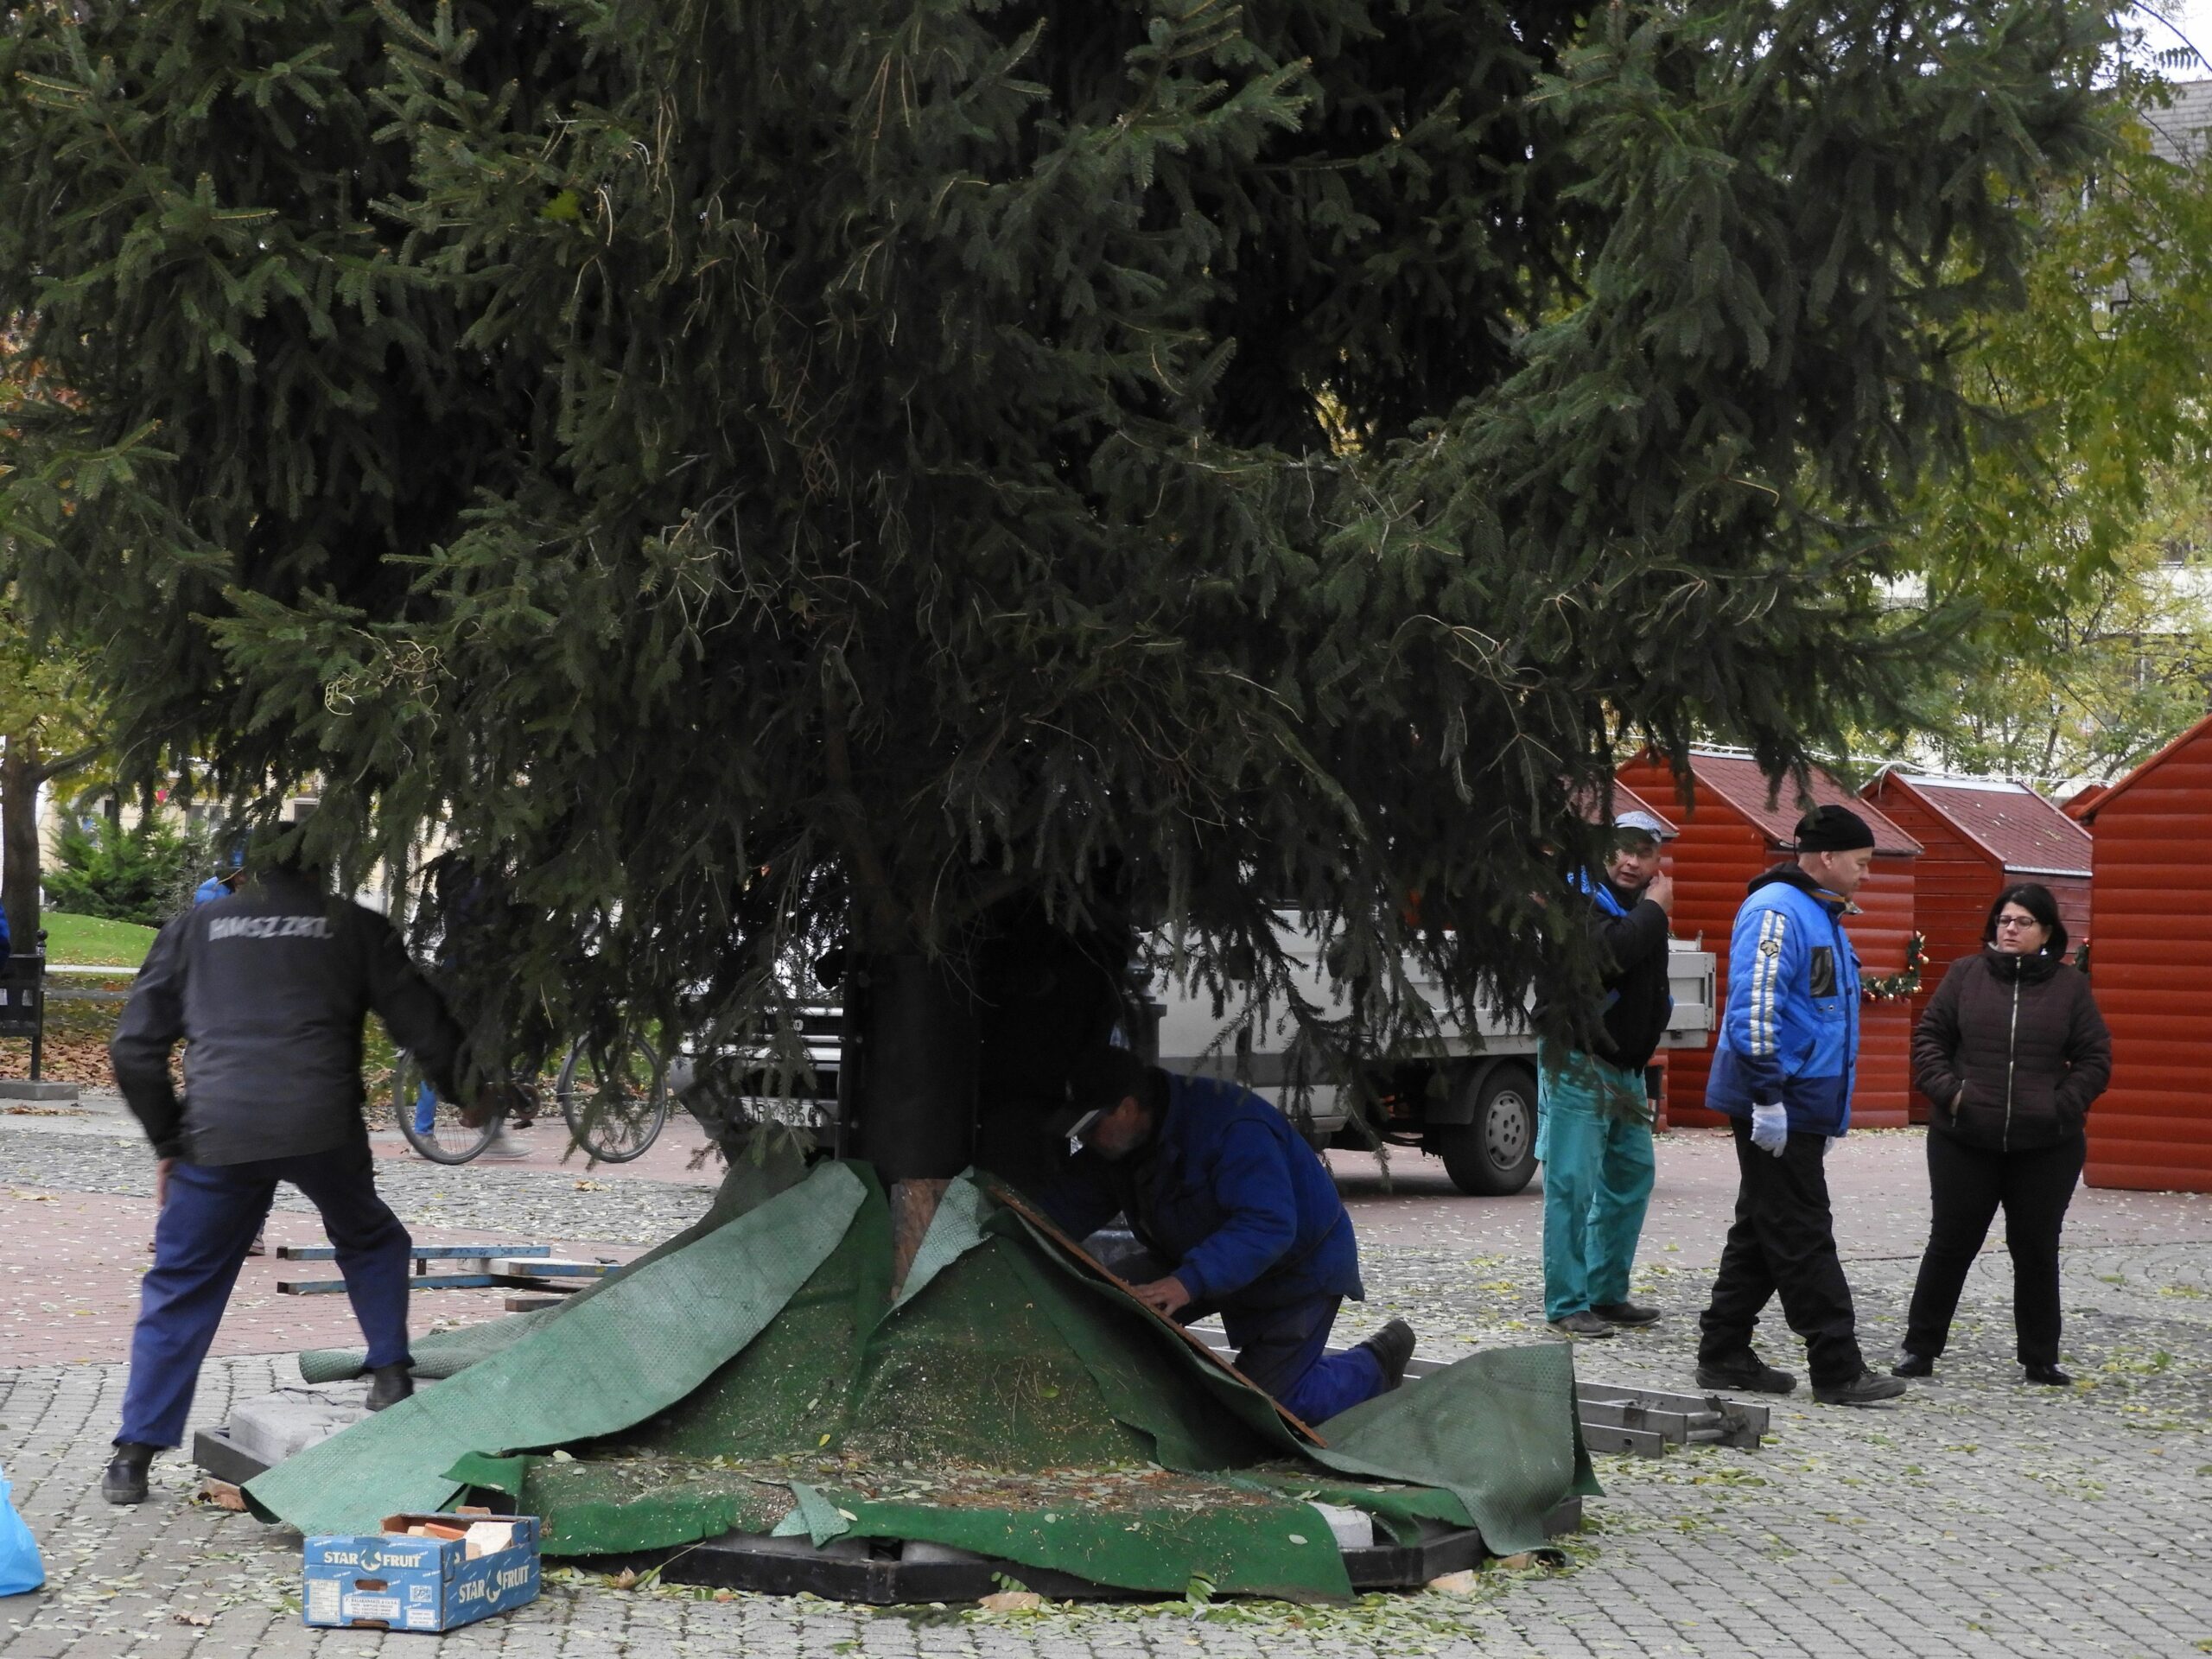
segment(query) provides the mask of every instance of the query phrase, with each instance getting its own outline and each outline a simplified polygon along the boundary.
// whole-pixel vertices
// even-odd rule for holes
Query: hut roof
[[[1638,792],[1616,779],[1612,786],[1613,810],[1616,817],[1630,810],[1640,810],[1651,814],[1670,830],[1680,834],[1681,824],[1677,817],[1660,809],[1649,796]],[[1593,823],[1599,821],[1600,800],[1594,791],[1577,797],[1578,808],[1586,818]]]
[[[2212,734],[2212,715],[2208,715],[2159,750],[2119,781],[2080,808],[2075,815],[2083,822],[2093,821],[2096,816],[2153,772],[2202,738]]]
[[[2092,838],[2082,826],[2031,788],[2016,782],[1899,772],[1894,777],[1971,841],[1992,855],[2006,872],[2033,875],[2090,876]]]
[[[1787,848],[1794,839],[1795,826],[1806,809],[1786,779],[1781,792],[1776,794],[1756,761],[1747,756],[1707,750],[1692,751],[1692,766],[1698,789],[1709,790],[1758,827],[1777,846]],[[1916,855],[1924,850],[1921,844],[1884,815],[1822,771],[1811,773],[1809,793],[1811,804],[1843,805],[1863,817],[1875,834],[1878,853],[1887,855]]]

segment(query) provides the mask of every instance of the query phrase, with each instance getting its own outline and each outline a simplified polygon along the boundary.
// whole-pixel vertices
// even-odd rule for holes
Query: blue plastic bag
[[[40,1588],[46,1580],[39,1549],[29,1529],[12,1504],[10,1484],[0,1472],[0,1597],[25,1593]]]

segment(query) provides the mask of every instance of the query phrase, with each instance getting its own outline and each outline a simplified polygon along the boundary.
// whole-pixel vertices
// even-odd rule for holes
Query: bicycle
[[[670,1097],[665,1073],[654,1047],[642,1037],[625,1032],[608,1045],[581,1038],[570,1048],[556,1078],[556,1092],[573,1145],[582,1147],[594,1162],[624,1163],[641,1156],[657,1141],[667,1121]]]
[[[623,1163],[641,1156],[656,1141],[668,1118],[668,1092],[658,1056],[644,1039],[626,1036],[606,1046],[582,1038],[571,1046],[552,1084],[572,1146],[582,1148],[592,1162]],[[524,1128],[543,1115],[543,1083],[539,1077],[515,1077],[467,1108],[435,1096],[410,1055],[402,1052],[392,1072],[392,1104],[398,1128],[406,1141],[426,1160],[449,1166],[467,1163],[484,1153],[510,1120]]]
[[[399,1053],[391,1078],[391,1101],[398,1128],[411,1147],[428,1160],[453,1166],[471,1161],[493,1143],[511,1120],[518,1127],[527,1127],[538,1117],[539,1091],[535,1079],[510,1078],[505,1087],[484,1090],[474,1105],[466,1107],[442,1097],[431,1090],[410,1053]]]

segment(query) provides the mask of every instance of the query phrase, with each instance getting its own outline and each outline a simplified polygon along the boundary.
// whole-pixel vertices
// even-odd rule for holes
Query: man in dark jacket
[[[1602,1034],[1593,1052],[1547,1039],[1538,1047],[1541,1126],[1536,1155],[1544,1166],[1545,1316],[1554,1330],[1571,1338],[1605,1338],[1618,1326],[1643,1325],[1658,1319],[1658,1311],[1629,1300],[1630,1274],[1655,1179],[1652,1119],[1643,1075],[1672,1014],[1668,957],[1673,883],[1662,868],[1661,846],[1675,831],[1648,812],[1634,809],[1615,819],[1614,846],[1602,874],[1584,883],[1592,925],[1605,961]]]
[[[1731,1117],[1739,1173],[1739,1194],[1701,1330],[1696,1377],[1700,1387],[1789,1393],[1796,1378],[1759,1359],[1751,1343],[1764,1306],[1778,1294],[1789,1326],[1805,1340],[1815,1400],[1854,1407],[1897,1397],[1906,1385],[1869,1370],[1857,1340],[1853,1299],[1836,1249],[1823,1160],[1830,1142],[1847,1131],[1859,1039],[1859,963],[1841,922],[1872,866],[1876,839],[1867,821],[1847,807],[1828,803],[1807,812],[1796,827],[1796,857],[1754,879],[1732,930],[1726,1007],[1707,1091],[1707,1107]]]
[[[1303,1421],[1317,1424],[1399,1383],[1415,1343],[1410,1326],[1395,1319],[1366,1342],[1334,1357],[1324,1351],[1343,1299],[1363,1300],[1353,1228],[1325,1166],[1274,1107],[1231,1082],[1168,1074],[1119,1048],[1088,1053],[1072,1070],[1068,1108],[1051,1127],[1082,1146],[1041,1197],[1045,1209],[1064,1230],[1080,1238],[1124,1213],[1142,1250],[1110,1265],[1154,1311],[1183,1323],[1219,1312],[1242,1372]]]
[[[155,1263],[144,1278],[116,1454],[103,1479],[103,1495],[118,1504],[143,1501],[153,1453],[180,1443],[199,1373],[246,1250],[266,1217],[279,1181],[297,1186],[319,1209],[367,1344],[372,1410],[411,1394],[406,1315],[410,1237],[376,1192],[363,1110],[362,1046],[365,1016],[372,1009],[442,1090],[451,1093],[461,1033],[438,995],[412,967],[392,926],[372,911],[327,895],[318,874],[270,860],[235,894],[195,907],[162,929],[140,971],[110,1051],[118,1082],[163,1165],[168,1192],[156,1228]],[[188,1042],[189,1090],[181,1101],[169,1077],[169,1054],[181,1039]]]

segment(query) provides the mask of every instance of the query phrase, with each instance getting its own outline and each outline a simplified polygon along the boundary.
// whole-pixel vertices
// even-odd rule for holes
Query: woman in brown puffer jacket
[[[2006,888],[1990,911],[1981,953],[1954,963],[1918,1024],[1911,1047],[1916,1083],[1933,1103],[1927,1143],[1934,1214],[1895,1376],[1927,1376],[1943,1350],[1967,1274],[2001,1204],[2013,1267],[2017,1352],[2028,1382],[2063,1386],[2072,1379],[2058,1367],[2060,1329],[2058,1247],[2063,1219],[2084,1165],[2086,1113],[2111,1078],[2111,1040],[2084,975],[2064,964],[2067,933],[2049,889],[2031,882]]]

